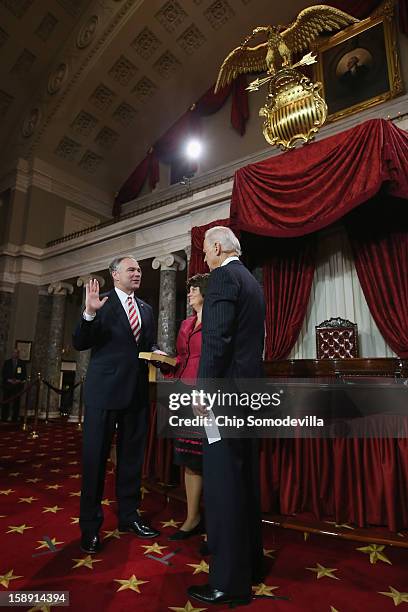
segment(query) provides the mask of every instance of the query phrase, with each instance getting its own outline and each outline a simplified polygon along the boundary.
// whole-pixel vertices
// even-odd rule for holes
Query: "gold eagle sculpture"
[[[336,31],[359,20],[338,9],[324,5],[316,5],[302,10],[294,21],[287,27],[279,25],[259,26],[244,40],[242,44],[231,52],[223,62],[219,72],[215,88],[215,92],[232,82],[240,73],[261,72],[266,72],[270,78],[281,68],[292,67],[292,57],[294,53],[299,53],[307,49],[312,41],[321,33],[325,31]],[[248,46],[248,42],[256,35],[265,32],[267,36],[267,41],[253,47]],[[313,59],[302,63],[310,63],[314,61]]]

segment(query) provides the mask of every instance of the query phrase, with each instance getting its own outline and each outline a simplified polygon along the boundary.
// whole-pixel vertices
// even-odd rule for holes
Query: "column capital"
[[[156,270],[158,269],[163,270],[171,270],[175,271],[179,270],[181,271],[185,269],[186,265],[185,260],[176,254],[171,253],[167,254],[161,255],[155,258],[152,263],[152,268]]]
[[[183,247],[183,251],[185,252],[187,257],[187,261],[189,261],[191,257],[191,251],[192,249],[191,244],[187,245],[188,246]]]
[[[79,276],[76,282],[77,287],[85,287],[85,286],[90,280],[94,279],[98,281],[101,288],[103,287],[105,283],[105,279],[101,276],[96,274],[85,274],[87,275]]]
[[[51,283],[48,287],[48,294],[61,295],[63,295],[72,294],[74,289],[73,285],[69,283],[62,281],[56,281],[58,282]]]

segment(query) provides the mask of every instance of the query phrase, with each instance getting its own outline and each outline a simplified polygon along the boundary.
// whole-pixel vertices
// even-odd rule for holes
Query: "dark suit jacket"
[[[114,409],[118,410],[148,405],[148,367],[146,362],[138,358],[139,351],[152,351],[158,348],[155,342],[155,326],[151,307],[145,302],[135,296],[141,317],[142,331],[138,344],[136,344],[126,313],[114,289],[107,294],[109,299],[97,313],[95,319],[89,322],[82,318],[73,335],[73,345],[76,350],[92,349],[84,389],[84,398],[86,407],[93,407],[101,410]]]
[[[15,379],[23,381],[27,378],[26,370],[26,366],[24,362],[18,358],[16,368],[13,367],[13,360],[9,359],[4,362],[3,366],[2,373],[3,384],[7,384],[8,379]]]
[[[264,334],[265,304],[262,290],[258,282],[240,261],[234,260],[226,265],[215,269],[211,272],[203,306],[202,323],[202,349],[198,376],[200,380],[214,378],[245,379],[262,377],[262,361]]]

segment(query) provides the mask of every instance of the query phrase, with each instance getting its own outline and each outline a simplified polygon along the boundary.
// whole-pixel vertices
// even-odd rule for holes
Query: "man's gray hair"
[[[115,272],[119,269],[121,262],[125,259],[132,259],[136,261],[137,261],[136,257],[133,255],[128,254],[118,257],[116,257],[109,265],[109,270],[111,277],[114,271]]]
[[[232,252],[236,252],[239,257],[242,253],[240,243],[238,239],[235,235],[230,228],[223,226],[216,226],[207,230],[205,234],[205,239],[213,243],[217,242],[220,243],[222,251],[228,253]]]

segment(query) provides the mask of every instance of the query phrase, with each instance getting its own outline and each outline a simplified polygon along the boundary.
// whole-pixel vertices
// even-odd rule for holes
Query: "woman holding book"
[[[166,377],[174,378],[188,385],[195,384],[197,376],[201,352],[201,322],[203,302],[209,274],[198,274],[188,279],[187,286],[189,303],[194,311],[193,315],[185,319],[181,324],[176,343],[177,352],[176,363],[174,369],[165,364],[160,368]],[[168,539],[172,540],[182,540],[204,532],[200,508],[200,501],[202,489],[202,441],[198,439],[177,438],[174,442],[174,463],[185,468],[185,483],[187,503],[187,516],[181,528]]]

